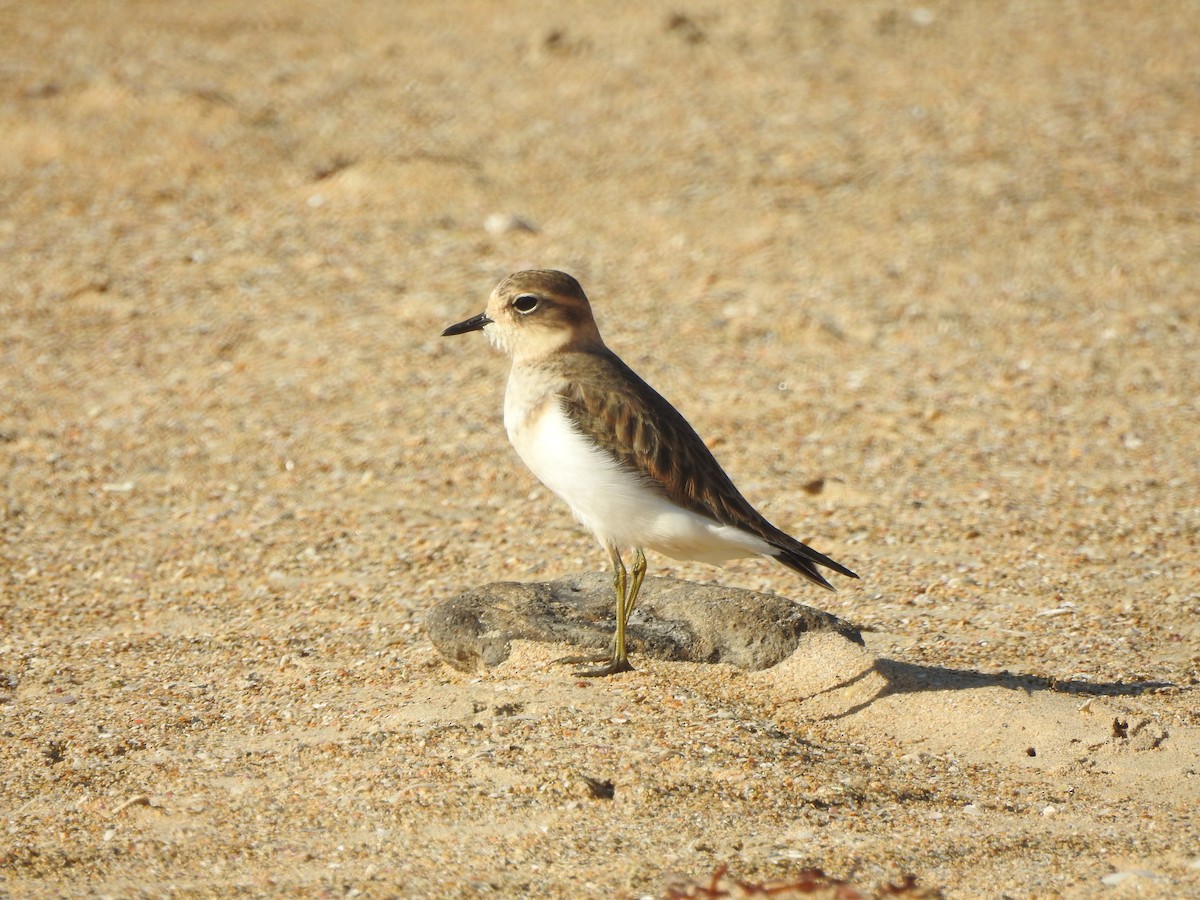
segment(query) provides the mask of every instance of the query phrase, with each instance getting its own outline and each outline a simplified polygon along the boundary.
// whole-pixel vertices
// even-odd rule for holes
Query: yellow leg
[[[624,617],[627,622],[635,606],[647,568],[647,562],[641,547],[636,548],[632,572],[633,580],[625,599],[624,608]]]
[[[616,632],[611,661],[606,665],[596,669],[580,671],[577,675],[587,677],[599,677],[634,670],[628,660],[626,645],[626,634],[628,621],[634,607],[646,570],[646,561],[642,548],[636,548],[634,562],[632,583],[630,583],[627,571],[615,544],[608,547],[614,573],[613,582],[617,613]]]

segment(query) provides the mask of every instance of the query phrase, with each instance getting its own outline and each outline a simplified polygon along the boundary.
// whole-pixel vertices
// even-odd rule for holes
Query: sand
[[[908,877],[949,897],[1200,896],[1200,191],[1194,3],[766,4],[213,2],[3,5],[0,9],[0,712],[0,891],[15,896],[661,896],[698,891],[720,867],[747,885],[797,883],[813,867],[869,893]],[[609,344],[686,414],[745,493],[771,520],[862,574],[826,595],[765,560],[714,568],[653,557],[651,573],[778,592],[841,616],[864,629],[866,649],[820,634],[767,672],[645,660],[627,676],[583,681],[552,661],[571,648],[524,644],[498,669],[466,675],[443,664],[422,630],[424,611],[470,586],[601,570],[606,556],[519,464],[502,434],[501,399],[507,364],[478,334],[442,340],[440,329],[477,312],[501,275],[530,266],[565,268],[583,281]]]

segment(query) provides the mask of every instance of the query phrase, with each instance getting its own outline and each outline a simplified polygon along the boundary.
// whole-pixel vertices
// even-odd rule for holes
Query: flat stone
[[[626,639],[630,653],[663,660],[729,664],[751,672],[775,666],[794,651],[802,635],[812,631],[832,631],[861,646],[864,640],[854,627],[832,615],[776,595],[662,577],[648,577],[643,584]],[[426,617],[426,629],[436,649],[452,665],[464,671],[477,671],[500,664],[508,658],[512,640],[566,643],[600,654],[610,648],[615,632],[615,604],[611,575],[590,573],[539,583],[498,582],[474,588],[431,609]]]

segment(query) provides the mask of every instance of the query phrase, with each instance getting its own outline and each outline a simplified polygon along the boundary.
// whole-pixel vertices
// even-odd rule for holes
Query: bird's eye
[[[519,296],[513,300],[512,305],[517,311],[523,314],[527,314],[533,312],[538,306],[541,300],[537,296],[530,294],[525,294]]]

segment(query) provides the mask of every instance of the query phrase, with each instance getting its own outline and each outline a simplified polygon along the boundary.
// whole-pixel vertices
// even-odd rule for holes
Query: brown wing
[[[629,469],[639,473],[674,503],[693,512],[759,536],[779,551],[774,557],[825,587],[830,586],[812,564],[819,564],[855,578],[854,573],[776,528],[752,507],[734,485],[697,434],[680,413],[613,354],[573,354],[577,368],[560,392],[565,411],[577,428]]]

